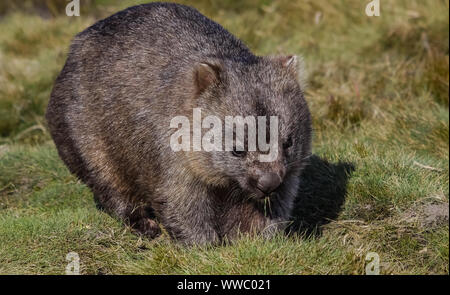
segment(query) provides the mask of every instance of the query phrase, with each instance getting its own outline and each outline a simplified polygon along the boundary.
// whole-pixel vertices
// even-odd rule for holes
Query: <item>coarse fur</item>
[[[267,236],[287,226],[298,186],[300,174],[310,154],[311,146],[311,122],[309,112],[298,77],[298,62],[296,56],[278,57],[261,57],[253,55],[245,45],[219,25],[190,7],[167,3],[152,3],[129,8],[98,22],[76,36],[72,43],[66,63],[55,83],[46,114],[49,127],[60,156],[71,171],[90,187],[99,207],[130,224],[136,231],[151,238],[159,236],[161,223],[174,239],[189,244],[215,243],[235,237],[239,232],[257,232]],[[228,151],[218,152],[193,151],[189,152],[174,152],[169,145],[170,137],[174,130],[169,128],[170,119],[181,114],[192,119],[192,108],[202,108],[202,116],[279,116],[279,147],[291,142],[288,147],[279,149],[276,161],[267,163],[257,161],[258,152],[249,152],[243,157],[237,157]],[[273,172],[280,176],[282,183],[270,197],[260,197],[254,183],[262,173]]]

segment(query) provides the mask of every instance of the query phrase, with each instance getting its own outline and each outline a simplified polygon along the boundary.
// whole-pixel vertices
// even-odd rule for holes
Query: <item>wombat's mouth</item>
[[[254,194],[254,198],[259,200],[268,197],[268,194],[265,193],[258,189],[254,189],[252,193],[253,196]]]
[[[277,196],[279,194],[275,191],[268,193],[266,193],[257,188],[253,190],[252,195],[254,195],[254,198],[258,200],[265,200],[267,198],[273,198]]]

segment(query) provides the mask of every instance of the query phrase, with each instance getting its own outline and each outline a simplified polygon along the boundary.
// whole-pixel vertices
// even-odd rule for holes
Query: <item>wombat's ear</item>
[[[302,89],[305,89],[307,86],[307,75],[304,61],[302,57],[301,56],[293,55],[288,55],[290,56],[286,56],[278,57],[277,60],[284,68],[292,72],[296,77]]]
[[[295,55],[292,55],[288,56],[284,56],[280,58],[280,61],[285,68],[295,70],[293,71],[297,70],[298,57]]]
[[[222,69],[220,65],[209,63],[204,62],[198,63],[195,67],[194,71],[195,87],[196,85],[197,94],[201,94],[204,91],[211,85],[219,82],[220,78],[220,73]]]

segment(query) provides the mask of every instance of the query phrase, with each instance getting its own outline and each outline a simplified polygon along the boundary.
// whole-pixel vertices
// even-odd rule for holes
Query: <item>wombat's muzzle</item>
[[[258,180],[256,185],[257,189],[264,193],[264,195],[268,195],[278,188],[282,182],[282,180],[280,176],[276,173],[264,173]]]

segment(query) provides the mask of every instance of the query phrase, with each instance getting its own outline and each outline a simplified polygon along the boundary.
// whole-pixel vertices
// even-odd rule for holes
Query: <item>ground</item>
[[[339,215],[321,228],[319,235],[282,235],[270,240],[244,237],[230,246],[183,248],[170,241],[166,234],[153,241],[133,235],[123,224],[96,209],[91,192],[68,171],[59,158],[47,130],[43,117],[54,79],[63,66],[71,38],[96,20],[140,1],[82,0],[81,17],[68,17],[63,13],[65,4],[55,0],[37,1],[2,2],[0,8],[0,159],[0,274],[64,274],[67,263],[66,256],[71,251],[79,253],[82,274],[365,274],[366,254],[376,252],[380,258],[380,273],[385,274],[449,274],[449,268],[449,33],[449,1],[389,0],[381,1],[381,17],[367,17],[364,12],[368,1],[285,0],[211,1],[181,1],[195,7],[239,37],[258,55],[300,53],[304,58],[308,74],[307,98],[314,121],[313,153],[332,162],[342,161],[354,164],[355,170],[348,182],[346,198]]]

